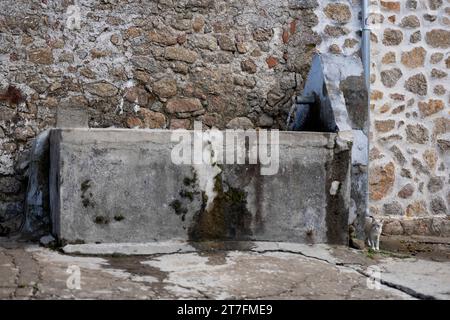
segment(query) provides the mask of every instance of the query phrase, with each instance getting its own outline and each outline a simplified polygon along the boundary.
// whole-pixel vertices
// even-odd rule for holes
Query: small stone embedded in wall
[[[450,31],[442,29],[434,29],[426,33],[426,35],[425,39],[427,44],[434,48],[441,48],[445,49],[450,47]]]
[[[324,12],[327,17],[332,20],[339,23],[345,23],[349,21],[351,17],[351,13],[350,9],[348,5],[344,3],[330,3],[324,8]]]
[[[392,51],[387,53],[383,56],[381,63],[382,61],[382,64],[386,64],[395,63],[396,61],[396,53]]]
[[[402,42],[403,38],[403,34],[401,30],[390,29],[386,29],[384,32],[383,37],[383,44],[387,46],[393,46],[398,45]]]
[[[386,196],[392,190],[395,180],[395,168],[392,162],[382,166],[377,166],[371,169],[371,175],[369,175],[369,184],[370,200],[380,200]]]
[[[132,88],[128,88],[124,96],[124,97],[128,102],[137,104],[140,106],[146,106],[149,102],[150,95],[149,94],[143,87],[130,87]]]
[[[394,145],[389,149],[393,154],[396,161],[399,165],[403,166],[405,165],[407,161],[405,157],[402,152],[398,146]]]
[[[176,44],[177,42],[177,36],[166,29],[164,30],[152,30],[147,33],[147,36],[150,41],[161,45],[167,46],[171,46]]]
[[[174,60],[181,61],[189,63],[193,63],[197,60],[198,56],[198,54],[194,51],[181,47],[174,46],[172,47],[167,47],[165,50],[165,58],[169,60]]]
[[[413,157],[412,161],[412,165],[413,167],[419,175],[420,174],[429,175],[430,173],[430,172],[427,167],[424,166],[420,160],[414,157]]]
[[[441,62],[444,56],[443,53],[437,52],[438,53],[433,53],[430,57],[430,61],[432,64],[436,64],[440,62],[440,60]]]
[[[218,41],[219,46],[222,50],[229,51],[233,52],[236,51],[236,48],[234,40],[229,37],[225,35],[218,35],[217,39]]]
[[[331,37],[335,38],[337,37],[346,35],[350,33],[350,31],[348,28],[340,26],[336,26],[328,25],[324,27],[324,33]]]
[[[345,39],[344,44],[344,48],[353,48],[358,45],[359,45],[359,41],[355,39],[351,38],[352,39]]]
[[[390,11],[400,11],[401,6],[399,1],[384,1],[382,0],[380,3],[382,7],[383,8]]]
[[[414,44],[420,42],[422,39],[421,32],[419,31],[417,31],[412,34],[411,33],[410,39],[410,43]]]
[[[175,79],[169,78],[164,78],[154,83],[152,87],[153,92],[161,98],[169,98],[176,95],[177,93],[177,83]]]
[[[432,22],[436,21],[437,17],[436,15],[426,14],[423,15],[424,20],[431,22]]]
[[[144,128],[157,129],[165,128],[166,126],[166,118],[164,114],[162,113],[156,112],[143,108],[139,109],[139,114],[142,114]]]
[[[413,15],[411,15],[404,17],[401,21],[400,26],[404,28],[409,28],[414,29],[420,27],[420,21],[417,16]]]
[[[403,209],[401,204],[397,201],[392,201],[394,202],[385,203],[383,206],[383,213],[386,215],[403,215],[404,213],[404,209]]]
[[[193,19],[192,27],[195,32],[200,32],[203,28],[205,24],[204,18],[202,16],[198,16]]]
[[[392,23],[393,24],[395,24],[396,20],[396,16],[394,15],[388,17],[388,21]]]
[[[30,62],[37,64],[49,65],[53,63],[54,62],[53,53],[52,49],[48,47],[46,48],[35,49],[28,52],[28,58]]]
[[[271,69],[275,67],[278,63],[278,59],[272,56],[269,56],[266,60],[267,65],[269,69]]]
[[[407,206],[406,213],[407,216],[410,217],[427,215],[428,213],[426,206],[426,203],[423,201],[416,201],[411,204]]]
[[[170,128],[171,130],[182,129],[189,129],[190,127],[190,120],[188,119],[172,119],[170,122]]]
[[[395,120],[379,120],[375,121],[375,127],[378,132],[388,132],[394,129],[395,127]]]
[[[128,128],[141,128],[143,127],[143,123],[142,122],[139,118],[134,116],[131,116],[126,119],[126,123]]]
[[[252,34],[253,34],[254,41],[255,40],[259,42],[269,41],[272,38],[273,34],[273,30],[271,29],[261,28],[257,28],[259,29],[255,29]]]
[[[100,81],[102,82],[89,83],[85,85],[85,89],[90,93],[97,96],[104,97],[111,97],[115,96],[118,92],[118,90],[114,85],[110,83],[105,81]]]
[[[405,95],[398,93],[393,93],[388,96],[393,100],[400,101],[405,101]]]
[[[378,90],[371,90],[371,100],[381,100],[383,98],[384,94],[382,91]]]
[[[252,59],[246,59],[241,62],[241,66],[242,70],[251,74],[252,74],[256,73],[257,69],[257,67],[255,63]]]
[[[405,109],[405,105],[401,105],[396,107],[392,110],[391,114],[396,115],[394,114],[398,114],[404,111]]]
[[[410,68],[415,68],[423,66],[425,61],[426,51],[423,47],[417,47],[419,48],[415,48],[410,51],[403,52],[401,56],[401,62],[406,66]]]
[[[431,77],[434,78],[438,79],[447,77],[448,75],[448,73],[438,69],[434,68],[431,71]]]
[[[195,98],[171,98],[167,103],[166,108],[169,113],[178,113],[193,112],[198,111],[203,109],[203,107],[199,99]]]
[[[438,112],[444,109],[444,102],[441,100],[439,100],[432,99],[427,102],[419,102],[418,105],[420,111],[422,116],[425,117],[429,116]]]
[[[405,89],[413,93],[415,93],[419,95],[424,96],[428,93],[427,92],[428,87],[426,77],[421,73],[414,75],[407,79],[405,83]]]
[[[274,121],[273,118],[268,115],[264,113],[265,114],[262,114],[258,120],[258,126],[263,127],[270,127],[272,126]]]
[[[409,198],[413,195],[415,190],[414,186],[410,183],[407,184],[401,188],[399,192],[398,191],[398,196],[403,199],[405,199]]]
[[[433,90],[433,93],[439,96],[440,96],[444,95],[447,92],[445,87],[442,85],[436,85]]]
[[[443,0],[428,0],[429,7],[431,10],[435,10],[439,9],[442,5],[443,4]]]
[[[413,10],[417,8],[417,0],[406,0],[406,8]]]
[[[430,205],[432,214],[439,215],[449,214],[447,207],[443,198],[439,197],[436,197],[432,199]]]
[[[254,128],[254,126],[251,120],[245,117],[238,117],[233,119],[226,125],[227,129],[243,129],[245,130],[249,129]]]
[[[336,44],[332,44],[329,48],[329,52],[333,54],[341,54],[342,52],[341,48]]]
[[[438,192],[442,190],[444,186],[444,177],[438,176],[431,176],[429,180],[427,186],[427,188],[430,193],[434,193]]]
[[[411,143],[424,144],[429,140],[429,133],[427,128],[420,124],[415,124],[417,125],[407,125],[406,128],[406,133],[407,141]]]
[[[389,88],[394,87],[402,76],[403,75],[402,71],[398,68],[392,68],[394,69],[385,70],[381,72],[381,80],[384,85],[385,86]]]
[[[433,171],[435,170],[437,162],[437,155],[435,151],[430,149],[425,151],[422,156],[429,169]]]

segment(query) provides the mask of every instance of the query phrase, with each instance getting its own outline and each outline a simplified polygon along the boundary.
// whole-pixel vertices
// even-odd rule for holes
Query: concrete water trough
[[[359,58],[353,57],[317,56],[313,60],[310,72],[301,96],[297,98],[288,121],[288,127],[298,131],[234,130],[230,138],[225,131],[214,130],[202,131],[200,125],[189,131],[169,130],[105,129],[71,128],[75,122],[66,123],[67,127],[52,129],[43,133],[36,139],[32,151],[24,230],[31,234],[50,231],[63,243],[134,243],[145,242],[160,243],[173,240],[190,241],[228,240],[233,241],[283,241],[287,242],[348,244],[349,223],[359,230],[366,213],[367,187],[367,137],[354,109],[364,104],[365,99],[358,88],[346,98],[340,89],[343,81],[355,78],[362,69]]]
[[[303,243],[329,243],[346,244],[348,240],[348,221],[350,193],[351,139],[344,138],[345,133],[279,132],[278,144],[273,139],[270,151],[274,160],[278,149],[280,162],[271,166],[261,164],[261,159],[252,162],[248,156],[233,163],[229,161],[194,164],[173,163],[173,153],[178,144],[174,139],[175,130],[79,129],[53,129],[50,133],[50,199],[52,231],[55,236],[66,243],[113,243],[148,242],[174,240],[195,241],[218,240],[250,240],[285,241]],[[249,150],[251,145],[261,150],[262,141],[259,136],[254,144],[249,140],[243,145],[245,150]],[[237,134],[237,141],[245,141],[246,132],[242,131]],[[194,144],[196,132],[185,131]],[[202,137],[202,146],[210,145],[209,138]]]

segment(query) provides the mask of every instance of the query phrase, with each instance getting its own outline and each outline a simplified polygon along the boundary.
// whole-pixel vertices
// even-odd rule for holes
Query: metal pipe
[[[367,137],[367,161],[369,161],[370,143],[369,135],[370,127],[370,57],[370,43],[371,31],[369,27],[369,8],[370,0],[361,0],[362,11],[361,24],[362,31],[361,48],[361,54],[364,72],[364,75],[367,93],[367,103],[366,101],[367,114],[366,127],[362,128]],[[359,220],[359,229],[358,236],[364,238],[364,232],[365,218],[369,213],[369,176],[368,163],[367,165],[365,179],[365,184],[363,188],[365,192],[364,196],[365,208],[365,212],[360,215]]]
[[[363,64],[366,87],[369,93],[370,83],[370,37],[371,31],[368,24],[369,12],[369,0],[362,0],[361,5],[362,3],[362,19],[361,23],[362,35],[361,50],[362,62]]]

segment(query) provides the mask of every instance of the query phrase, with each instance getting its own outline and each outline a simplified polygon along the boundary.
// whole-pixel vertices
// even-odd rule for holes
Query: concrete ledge
[[[335,257],[332,253],[333,248],[326,244],[320,244],[312,245],[296,243],[282,242],[270,242],[258,241],[254,242],[246,241],[228,241],[220,242],[216,241],[200,242],[168,241],[163,242],[143,243],[119,243],[97,244],[81,244],[67,245],[62,248],[63,252],[67,254],[77,255],[100,256],[142,256],[198,252],[231,251],[250,251],[262,253],[269,252],[280,252],[297,253],[309,257],[332,263],[337,263],[344,262]]]
[[[299,132],[279,132],[279,171],[274,175],[260,176],[261,164],[226,164],[218,166],[218,171],[213,171],[206,165],[175,165],[171,160],[171,152],[176,143],[171,141],[172,130],[71,129],[53,129],[50,134],[50,195],[53,234],[62,241],[68,243],[134,243],[138,242],[227,240],[248,241],[284,241],[302,243],[325,243],[348,244],[348,219],[350,188],[351,143],[344,134]]]

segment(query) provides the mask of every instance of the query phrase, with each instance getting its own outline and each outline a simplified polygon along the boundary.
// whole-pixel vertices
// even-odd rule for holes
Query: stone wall
[[[5,0],[0,1],[0,235],[16,230],[20,224],[27,179],[26,173],[32,139],[45,129],[56,126],[73,126],[143,128],[191,128],[194,119],[203,121],[205,126],[228,127],[259,127],[284,128],[292,97],[301,89],[312,55],[322,38],[311,29],[319,22],[313,10],[319,5],[316,0],[217,0]],[[78,8],[81,19],[78,27],[76,18]]]
[[[406,0],[404,1],[373,1],[372,12],[373,24],[372,45],[371,130],[370,169],[370,189],[371,213],[403,219],[389,224],[386,230],[391,233],[428,233],[439,234],[439,226],[435,217],[443,217],[449,214],[450,200],[450,135],[450,81],[449,77],[450,65],[450,0]],[[421,230],[406,230],[407,221],[415,218],[426,218]]]

